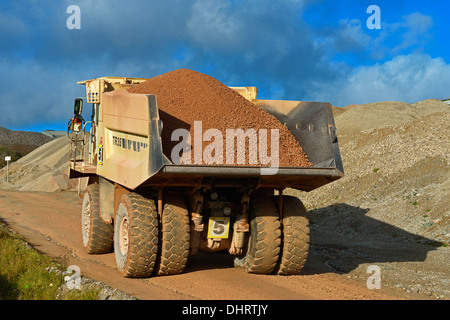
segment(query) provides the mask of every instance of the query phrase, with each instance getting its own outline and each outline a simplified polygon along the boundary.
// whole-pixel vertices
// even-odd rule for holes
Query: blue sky
[[[180,0],[153,1],[145,0],[75,0],[65,1],[43,0],[1,0],[0,8],[0,125],[9,129],[38,131],[46,129],[64,130],[72,111],[74,98],[86,94],[77,81],[103,76],[152,77],[178,68],[187,68],[208,74],[230,86],[252,85],[258,87],[258,97],[268,99],[326,101],[338,106],[384,101],[401,101],[412,103],[426,99],[450,96],[450,23],[447,16],[450,11],[450,0],[413,1],[349,0]],[[70,4],[80,7],[81,29],[68,29],[66,23],[71,14],[66,12]],[[377,5],[380,9],[381,29],[368,29],[367,21],[371,14],[366,12],[369,5]]]

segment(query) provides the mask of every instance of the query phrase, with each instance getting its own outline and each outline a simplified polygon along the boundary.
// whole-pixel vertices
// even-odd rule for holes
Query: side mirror
[[[76,98],[74,104],[74,114],[77,116],[81,116],[82,113],[83,101],[81,98]]]

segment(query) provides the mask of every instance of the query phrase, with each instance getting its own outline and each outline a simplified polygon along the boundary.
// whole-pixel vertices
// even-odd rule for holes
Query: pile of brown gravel
[[[267,156],[271,157],[271,129],[279,129],[279,167],[308,167],[312,166],[298,142],[290,132],[274,117],[244,98],[236,92],[212,77],[198,72],[186,69],[179,69],[155,77],[129,89],[131,93],[156,94],[161,119],[163,123],[163,130],[162,137],[164,153],[170,158],[171,152],[180,141],[171,141],[172,131],[180,128],[188,130],[194,142],[194,121],[202,121],[202,134],[209,129],[216,129],[223,133],[223,164],[242,165],[242,163],[237,163],[236,146],[234,163],[226,163],[226,129],[255,129],[258,134],[260,129],[267,129]],[[260,155],[258,147],[258,143],[250,145],[247,140],[245,165],[268,165],[260,162]],[[250,150],[258,150],[257,164],[249,160]],[[202,145],[203,151],[211,142],[205,140]],[[197,164],[194,158],[194,152],[191,152],[191,163]],[[215,156],[214,152],[210,153]]]

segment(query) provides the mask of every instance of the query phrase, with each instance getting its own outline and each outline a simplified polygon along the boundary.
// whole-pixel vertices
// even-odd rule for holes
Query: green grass
[[[64,277],[62,272],[49,272],[50,269],[63,271],[67,270],[66,269],[48,257],[38,252],[29,246],[23,239],[9,231],[4,225],[0,224],[0,300],[4,299],[11,300],[54,300],[58,299],[71,300],[95,300],[99,290],[94,289],[86,290],[70,290],[62,295],[58,294],[59,288],[64,282]]]

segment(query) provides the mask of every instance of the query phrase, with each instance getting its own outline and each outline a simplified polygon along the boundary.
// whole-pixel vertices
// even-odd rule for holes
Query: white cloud
[[[328,51],[331,56],[338,52],[350,52],[366,50],[372,40],[371,38],[364,29],[364,24],[358,19],[343,19],[339,21],[337,28],[326,27],[318,33],[314,40],[315,45],[321,47],[327,47]]]
[[[403,34],[403,41],[399,45],[394,48],[394,52],[399,52],[400,50],[412,47],[422,43],[424,39],[429,38],[429,31],[433,25],[433,19],[429,16],[427,16],[417,12],[410,14],[403,17],[404,21],[398,24],[400,28],[405,28],[406,30]]]
[[[328,82],[316,83],[311,98],[313,100],[324,101],[328,101],[338,106],[345,106],[351,104],[361,104],[379,101],[399,101],[412,103],[430,98],[441,98],[450,94],[450,64],[448,64],[441,58],[433,58],[428,55],[420,54],[410,54],[408,55],[400,55],[382,64],[378,64],[356,68],[345,77],[332,82]]]
[[[241,43],[244,37],[245,29],[244,22],[233,12],[232,7],[227,1],[208,1],[198,1],[192,6],[191,14],[186,26],[189,36],[197,43],[206,48],[215,49],[227,50],[240,47],[246,43]]]
[[[432,17],[416,12],[410,14],[403,16],[401,21],[392,23],[383,21],[382,28],[379,32],[373,32],[367,28],[365,22],[357,19],[343,19],[339,21],[338,26],[334,28],[328,26],[318,30],[314,41],[317,46],[328,46],[330,55],[337,53],[346,53],[350,52],[365,53],[374,60],[378,60],[384,58],[406,53],[408,51],[419,48],[431,38],[430,31],[433,25],[433,21]]]
[[[386,57],[390,57],[410,51],[419,49],[431,38],[430,30],[434,23],[432,17],[417,12],[416,12],[403,16],[401,21],[393,23],[383,22],[382,29],[378,36],[371,41],[370,54],[374,59],[382,59]]]

